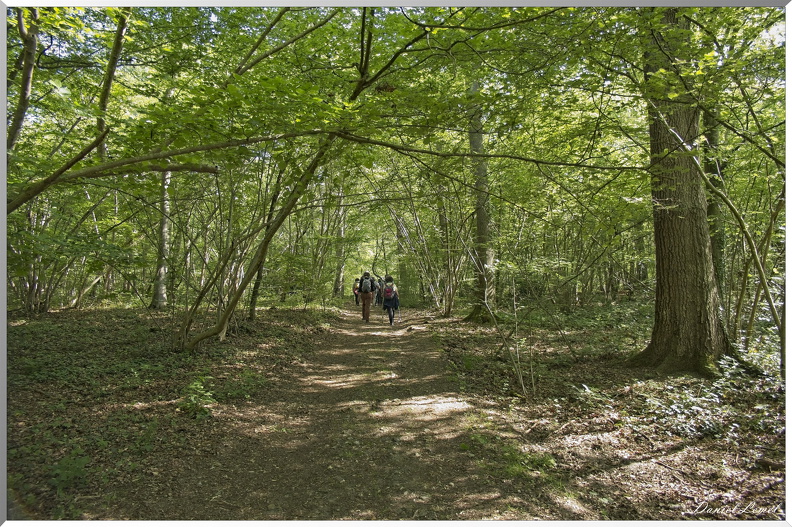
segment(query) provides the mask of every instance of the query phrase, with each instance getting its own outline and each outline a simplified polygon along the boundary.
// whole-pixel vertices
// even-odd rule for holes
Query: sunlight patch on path
[[[472,407],[468,402],[459,399],[451,394],[439,394],[428,396],[419,396],[400,400],[396,399],[382,402],[371,415],[384,424],[379,429],[380,436],[387,436],[395,434],[403,441],[408,441],[416,439],[421,436],[430,436],[436,439],[450,439],[458,437],[464,428],[460,425],[460,421]]]
[[[392,379],[398,377],[393,371],[384,371],[352,373],[341,375],[336,375],[330,378],[324,376],[306,377],[305,384],[309,387],[313,385],[318,385],[324,388],[336,388],[340,389],[361,386],[370,383],[374,381]],[[318,388],[311,389],[306,388],[310,391],[322,391]]]
[[[456,397],[439,394],[434,396],[420,396],[404,400],[396,401],[387,401],[382,403],[382,407],[388,409],[390,414],[395,415],[406,412],[414,413],[416,411],[424,412],[427,419],[432,419],[439,416],[444,416],[450,413],[456,413],[465,411],[473,407],[467,402],[460,400]]]

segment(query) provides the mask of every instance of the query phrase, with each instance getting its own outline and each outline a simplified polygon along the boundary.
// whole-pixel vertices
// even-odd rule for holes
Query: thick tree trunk
[[[733,350],[723,323],[708,226],[706,194],[693,155],[684,149],[680,139],[689,145],[694,143],[698,135],[699,114],[691,96],[683,95],[671,101],[665,96],[679,86],[669,86],[665,94],[655,91],[650,98],[650,140],[653,210],[657,274],[655,318],[651,341],[647,348],[632,359],[636,363],[659,368],[662,372],[689,371],[707,375],[715,372],[717,359]],[[666,9],[665,14],[666,28],[676,32],[675,38],[665,41],[656,30],[653,34],[654,46],[649,48],[646,59],[647,77],[660,70],[675,71],[674,61],[686,43],[679,36],[679,30],[685,30],[689,22],[676,18],[676,9]]]

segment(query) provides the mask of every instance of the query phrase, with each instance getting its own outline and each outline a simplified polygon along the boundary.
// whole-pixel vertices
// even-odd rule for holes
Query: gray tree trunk
[[[494,265],[494,252],[491,245],[490,236],[490,226],[488,165],[486,159],[474,159],[475,169],[475,181],[476,203],[475,215],[476,221],[475,256],[475,270],[477,277],[477,303],[473,311],[465,320],[488,322],[492,321],[490,310],[495,308]],[[484,154],[484,144],[483,121],[481,108],[474,104],[470,114],[470,121],[469,142],[471,153],[476,154]],[[478,82],[474,81],[469,92],[474,97],[479,91]]]
[[[168,188],[170,184],[170,172],[164,172],[162,176],[161,189],[161,203],[160,208],[161,216],[159,230],[158,255],[156,272],[153,287],[153,296],[149,307],[153,309],[160,309],[166,307],[168,302],[167,286],[168,282],[168,264],[170,241],[170,210],[168,192]]]

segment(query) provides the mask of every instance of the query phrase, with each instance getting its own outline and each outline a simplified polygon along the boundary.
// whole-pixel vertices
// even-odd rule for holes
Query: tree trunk
[[[493,320],[491,310],[495,308],[494,267],[494,253],[491,246],[490,235],[489,193],[488,170],[486,159],[474,159],[475,166],[476,218],[475,269],[477,277],[477,302],[473,310],[464,320],[471,321],[477,321],[490,324]],[[480,107],[474,104],[471,114],[469,141],[471,153],[476,154],[484,154],[482,113]],[[470,91],[471,95],[475,96],[479,90],[478,82],[474,81]]]
[[[103,81],[99,102],[99,115],[97,119],[97,126],[100,136],[107,128],[105,117],[109,101],[112,86],[121,52],[123,48],[124,38],[126,32],[131,9],[129,7],[121,9],[116,31],[114,42],[108,61]],[[98,153],[103,162],[107,157],[106,142],[102,142],[99,146]]]
[[[344,282],[345,260],[345,252],[344,239],[346,228],[346,221],[345,212],[341,208],[340,213],[342,216],[339,226],[338,234],[338,238],[336,241],[336,253],[335,255],[337,263],[335,273],[335,282],[333,290],[333,296],[343,298],[345,294]]]
[[[452,247],[453,243],[450,234],[450,224],[445,204],[445,192],[439,192],[437,202],[439,228],[442,245],[442,252],[444,259],[444,268],[441,281],[438,285],[442,288],[441,295],[441,301],[443,308],[443,317],[450,317],[453,311],[456,286],[455,260]]]
[[[405,299],[408,306],[414,306],[420,300],[420,292],[425,283],[428,278],[425,273],[421,273],[420,269],[407,263],[407,259],[402,256],[410,253],[409,247],[407,238],[401,228],[397,227],[396,232],[396,251],[399,256],[398,259],[396,281],[398,287],[400,300],[400,305],[405,305]]]
[[[230,296],[229,300],[215,325],[187,341],[187,331],[190,325],[186,323],[183,329],[177,337],[177,346],[191,352],[199,343],[208,338],[223,333],[228,326],[228,322],[244,292],[266,259],[272,239],[289,216],[297,203],[306,191],[309,184],[330,148],[337,137],[334,133],[323,139],[313,158],[294,187],[287,201],[275,217],[272,223],[267,226],[264,237],[260,242],[256,252],[234,294]]]
[[[714,267],[719,291],[722,299],[725,295],[726,273],[724,252],[726,244],[726,239],[724,227],[724,217],[720,198],[708,192],[708,207],[707,212],[710,228],[710,238],[712,246]],[[704,134],[706,141],[706,157],[704,161],[704,169],[712,184],[719,189],[723,189],[723,172],[718,152],[719,138],[718,124],[711,111],[704,114]]]
[[[18,29],[24,45],[22,75],[22,83],[17,104],[7,132],[7,152],[12,151],[19,137],[30,102],[38,41],[38,9],[30,8],[31,20],[30,26],[26,28],[22,8],[17,8]]]
[[[263,282],[264,266],[262,261],[256,273],[256,276],[251,293],[248,317],[250,320],[254,320],[256,317],[256,313],[258,301],[259,296],[262,282]]]
[[[668,93],[678,90],[680,86],[667,86],[667,91],[653,91],[650,95],[650,141],[653,211],[657,273],[655,318],[651,341],[646,349],[633,358],[633,363],[659,368],[662,372],[689,371],[705,375],[715,373],[717,358],[733,351],[723,323],[708,227],[706,194],[693,156],[684,149],[680,140],[693,145],[698,135],[699,113],[691,95],[682,95],[672,100],[666,98]],[[689,28],[689,21],[676,17],[676,9],[670,8],[664,12],[664,31],[655,31],[646,55],[646,73],[648,82],[656,71],[675,71],[675,62],[687,42],[678,36]],[[675,37],[664,40],[665,31],[674,31]]]
[[[164,172],[162,177],[161,190],[161,216],[159,230],[158,251],[157,268],[153,288],[153,296],[149,308],[154,309],[160,309],[166,307],[167,303],[168,267],[170,240],[170,207],[168,193],[168,189],[170,182],[170,172]]]

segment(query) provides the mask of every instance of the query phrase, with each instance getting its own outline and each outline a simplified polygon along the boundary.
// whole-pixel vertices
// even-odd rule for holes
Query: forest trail
[[[391,328],[379,308],[374,308],[369,325],[362,322],[359,312],[346,311],[337,325],[316,337],[314,353],[272,383],[264,398],[214,412],[212,431],[201,441],[203,447],[172,460],[173,466],[158,472],[147,488],[139,490],[134,509],[118,510],[121,518],[140,519],[198,520],[501,519],[509,501],[498,490],[483,483],[488,477],[466,448],[463,433],[479,411],[472,402],[455,391],[455,384],[442,351],[424,319],[402,313],[403,319]]]
[[[390,327],[381,311],[375,310],[369,325],[362,322],[358,309],[351,305],[339,314],[277,309],[236,328],[234,336],[189,356],[169,351],[153,337],[150,312],[130,310],[65,311],[11,322],[9,425],[9,479],[18,519],[147,520],[621,520],[698,518],[701,504],[725,504],[704,518],[783,519],[784,474],[777,469],[783,457],[783,438],[771,413],[753,426],[759,430],[738,443],[671,432],[670,425],[711,426],[708,421],[661,422],[643,400],[669,392],[705,388],[695,380],[654,382],[644,372],[623,369],[618,357],[573,361],[560,354],[537,359],[538,389],[527,398],[515,396],[506,375],[512,367],[492,355],[499,341],[482,337],[475,327],[406,310],[397,326]],[[199,400],[205,420],[183,409],[194,385],[198,394],[211,392],[217,400]],[[758,456],[778,463],[771,471],[754,464]],[[761,400],[758,395],[745,403],[755,407]]]

